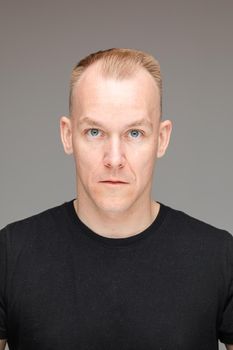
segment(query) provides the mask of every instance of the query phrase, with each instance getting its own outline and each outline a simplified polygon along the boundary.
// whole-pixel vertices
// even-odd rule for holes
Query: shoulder
[[[168,223],[171,229],[175,230],[176,234],[187,237],[193,237],[197,239],[201,239],[203,241],[212,242],[215,244],[220,244],[233,245],[233,237],[231,233],[224,228],[215,226],[206,220],[203,220],[199,218],[194,216],[186,211],[179,209],[174,208],[169,206],[169,219]]]
[[[58,245],[63,247],[63,239],[67,224],[66,218],[64,217],[65,213],[66,202],[63,204],[50,208],[44,210],[36,214],[10,223],[0,230],[0,261],[4,261],[7,265],[7,275],[12,277],[16,266],[24,262],[30,264],[32,254],[37,254],[35,258],[42,253],[47,251],[48,247],[56,247],[56,241]],[[0,264],[3,268],[4,264]]]
[[[7,244],[13,248],[13,246],[19,246],[23,245],[26,241],[30,241],[36,234],[46,232],[54,228],[55,225],[59,225],[58,220],[64,215],[63,210],[65,203],[48,208],[40,212],[28,217],[17,220],[8,224],[0,230],[0,241],[6,240]]]

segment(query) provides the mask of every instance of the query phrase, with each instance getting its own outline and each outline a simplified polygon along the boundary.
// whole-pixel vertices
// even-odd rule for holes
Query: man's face
[[[116,80],[102,77],[94,64],[86,70],[74,89],[73,94],[73,103],[72,116],[70,124],[70,151],[74,156],[76,167],[78,196],[87,206],[91,205],[100,210],[116,212],[122,212],[132,208],[143,206],[146,200],[150,197],[154,166],[157,155],[160,124],[159,120],[160,112],[160,104],[159,91],[152,77],[143,69],[139,70],[133,77],[122,80]]]

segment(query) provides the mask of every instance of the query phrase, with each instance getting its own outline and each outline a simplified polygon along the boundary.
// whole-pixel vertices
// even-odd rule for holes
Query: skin
[[[61,138],[66,154],[73,154],[76,167],[77,199],[74,204],[76,212],[80,219],[95,232],[104,236],[117,238],[130,236],[140,232],[150,225],[158,214],[160,205],[151,199],[151,191],[154,167],[157,159],[163,156],[167,148],[173,124],[168,119],[160,123],[160,111],[159,90],[154,80],[146,70],[140,68],[134,76],[123,80],[116,80],[112,78],[106,78],[101,75],[98,64],[93,64],[85,71],[76,85],[73,92],[73,105],[71,117],[62,116],[60,120]],[[142,118],[152,123],[151,128],[145,125],[127,127],[126,125]],[[106,184],[99,182],[112,178],[127,182],[127,184],[115,185]],[[101,127],[91,124],[80,123],[86,116],[102,124]]]
[[[4,350],[6,345],[7,340],[5,339],[0,339],[0,350]]]

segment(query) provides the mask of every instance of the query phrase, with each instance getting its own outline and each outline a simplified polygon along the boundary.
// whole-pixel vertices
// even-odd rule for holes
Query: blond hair
[[[92,53],[87,56],[79,61],[73,69],[72,71],[70,83],[69,104],[69,111],[71,116],[72,110],[72,100],[73,90],[75,85],[79,80],[82,74],[89,66],[98,61],[102,62],[101,63],[101,72],[103,76],[108,77],[110,76],[116,79],[122,79],[131,77],[134,74],[137,67],[141,67],[147,70],[155,80],[156,84],[159,89],[160,97],[160,118],[162,114],[162,81],[159,62],[151,55],[145,52],[133,49],[121,48],[110,48],[112,49],[103,50]]]

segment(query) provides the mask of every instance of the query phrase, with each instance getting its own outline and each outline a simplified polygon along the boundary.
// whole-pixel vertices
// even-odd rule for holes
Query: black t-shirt
[[[233,344],[233,237],[229,232],[215,227],[160,202],[160,211],[152,224],[143,231],[133,236],[125,238],[108,238],[94,232],[77,217],[72,200],[30,217],[7,225],[0,232],[0,338],[7,339],[10,350],[211,350],[218,349],[218,339],[224,343]]]

